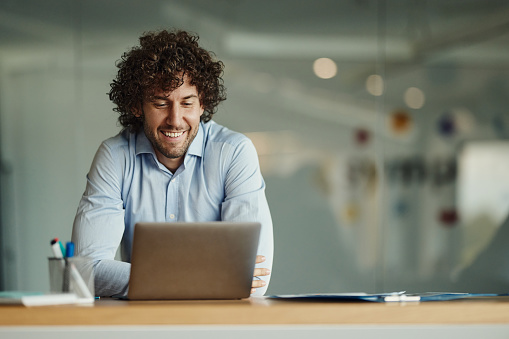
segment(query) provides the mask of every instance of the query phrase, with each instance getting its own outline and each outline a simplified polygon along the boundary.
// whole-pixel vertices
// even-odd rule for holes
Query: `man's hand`
[[[258,277],[271,275],[270,274],[270,270],[266,268],[256,268],[255,267],[253,276],[256,278]],[[267,284],[264,280],[258,279],[254,279],[252,285],[251,294],[255,292],[257,287],[258,288],[263,287]],[[256,264],[262,263],[266,260],[264,256],[260,255],[257,255],[256,260]]]

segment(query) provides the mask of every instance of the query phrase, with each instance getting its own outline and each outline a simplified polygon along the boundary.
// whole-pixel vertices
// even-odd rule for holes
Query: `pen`
[[[66,251],[65,251],[67,259],[68,258],[70,258],[74,256],[74,243],[72,242],[67,242],[66,245]]]
[[[68,261],[67,264],[69,265],[70,275],[72,280],[75,284],[75,288],[77,293],[79,297],[90,298],[95,297],[91,293],[78,270],[73,262]],[[74,249],[75,247],[73,242],[66,242],[66,258],[68,259],[74,257]]]
[[[63,245],[59,240],[58,243],[62,254],[63,256],[66,252]]]
[[[63,253],[59,244],[58,238],[54,238],[50,243],[51,244],[51,248],[55,258],[63,258]]]

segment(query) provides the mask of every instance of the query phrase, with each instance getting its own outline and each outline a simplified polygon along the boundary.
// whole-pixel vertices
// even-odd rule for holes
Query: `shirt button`
[[[170,181],[173,183],[174,183],[176,179],[175,178]]]
[[[175,215],[174,214],[170,214],[170,218],[173,219],[175,218]]]

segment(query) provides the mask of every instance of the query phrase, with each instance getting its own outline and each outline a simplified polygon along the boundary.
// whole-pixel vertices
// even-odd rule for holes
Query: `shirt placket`
[[[179,180],[178,176],[174,175],[170,181],[169,181],[167,189],[166,214],[166,220],[170,222],[174,222],[178,220],[179,215],[178,214],[178,192]]]

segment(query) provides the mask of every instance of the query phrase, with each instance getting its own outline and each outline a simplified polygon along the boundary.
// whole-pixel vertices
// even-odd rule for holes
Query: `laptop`
[[[196,299],[240,299],[249,297],[252,283],[261,226],[260,223],[245,222],[153,223],[136,223],[134,230],[128,297],[131,300],[173,300]]]

